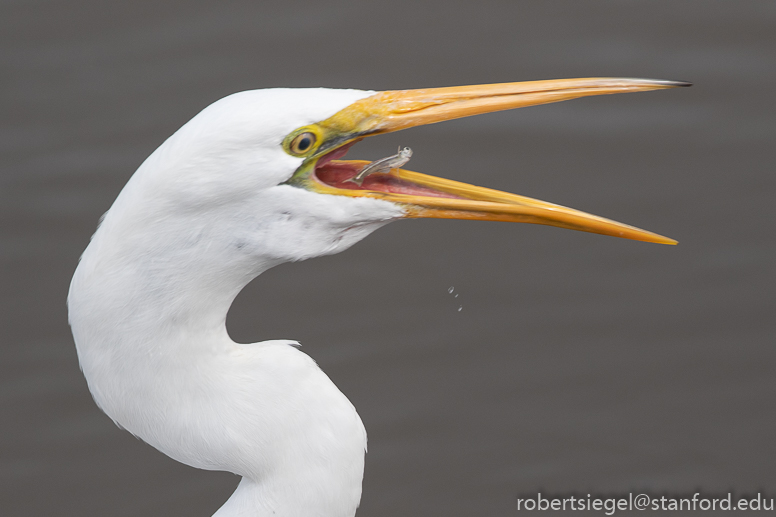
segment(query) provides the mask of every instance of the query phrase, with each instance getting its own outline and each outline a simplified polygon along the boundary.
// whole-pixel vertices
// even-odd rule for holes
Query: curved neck
[[[111,209],[84,253],[73,278],[68,299],[71,326],[81,366],[96,402],[117,423],[179,461],[204,468],[215,468],[215,463],[203,460],[200,464],[186,457],[185,450],[199,447],[183,428],[187,419],[174,423],[173,418],[190,418],[176,413],[176,406],[196,396],[204,384],[212,383],[224,373],[212,367],[236,346],[227,334],[225,320],[231,303],[244,286],[273,263],[235,253],[228,238],[203,225],[181,232],[174,221],[163,220],[158,224],[126,224],[138,219],[137,214],[122,218]],[[174,425],[181,425],[180,434],[190,441],[177,447],[174,442],[182,438],[169,430]]]
[[[214,335],[226,342],[226,315],[234,299],[244,286],[262,272],[280,262],[241,251],[241,242],[215,225],[209,226],[207,221],[177,221],[151,215],[121,212],[115,205],[96,233],[82,257],[73,279],[68,300],[71,322],[79,350],[84,341],[107,340],[114,349],[130,345],[136,354],[138,347],[152,347],[158,353],[166,350],[158,344],[171,336],[187,338],[187,348],[195,347],[202,342],[211,343]],[[89,336],[88,340],[79,339],[81,333]]]
[[[360,499],[366,432],[352,405],[311,359],[287,342],[268,342],[236,345],[226,334],[225,319],[231,303],[244,286],[263,271],[283,261],[249,250],[233,235],[190,222],[185,232],[170,220],[139,232],[108,215],[84,254],[74,276],[69,296],[70,320],[83,371],[96,402],[117,423],[172,458],[198,468],[230,471],[245,477],[235,493],[218,513],[218,517],[306,517],[310,515],[352,517]]]

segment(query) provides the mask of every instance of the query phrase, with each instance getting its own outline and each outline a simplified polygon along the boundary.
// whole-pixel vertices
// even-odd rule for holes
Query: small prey
[[[385,173],[389,172],[393,169],[403,167],[409,160],[414,152],[408,147],[403,148],[399,147],[397,154],[374,161],[368,164],[355,176],[345,181],[353,182],[360,186],[368,175],[375,173]]]

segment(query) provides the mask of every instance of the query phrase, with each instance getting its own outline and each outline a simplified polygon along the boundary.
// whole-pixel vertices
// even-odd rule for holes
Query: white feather
[[[161,145],[138,169],[101,222],[74,275],[68,299],[70,319],[81,365],[96,402],[115,422],[174,459],[199,468],[231,471],[244,477],[237,490],[216,516],[336,517],[353,516],[360,498],[366,433],[354,407],[309,357],[284,340],[238,345],[227,336],[224,319],[238,292],[258,274],[279,263],[340,252],[402,214],[401,207],[382,200],[323,195],[283,184],[302,162],[284,152],[280,145],[284,136],[298,127],[324,119],[373,92],[323,89],[297,90],[281,89],[241,92],[210,105]]]

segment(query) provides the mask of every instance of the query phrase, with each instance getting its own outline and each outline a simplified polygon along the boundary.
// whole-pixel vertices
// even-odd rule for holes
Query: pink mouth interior
[[[355,142],[353,142],[335,150],[321,157],[315,167],[314,176],[320,182],[334,188],[350,190],[361,190],[429,197],[438,197],[464,199],[458,196],[423,186],[401,179],[390,173],[374,173],[364,177],[361,185],[349,180],[355,177],[361,170],[363,166],[361,163],[349,161],[334,161],[344,156]]]

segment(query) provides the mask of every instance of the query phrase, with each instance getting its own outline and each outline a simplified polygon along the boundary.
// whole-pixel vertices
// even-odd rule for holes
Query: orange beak
[[[311,189],[326,194],[384,199],[401,205],[405,210],[406,217],[419,217],[486,220],[534,223],[663,244],[677,244],[675,240],[620,223],[572,209],[530,198],[399,169],[368,175],[360,185],[350,181],[368,162],[330,160],[344,153],[337,151],[348,143],[364,137],[484,113],[573,99],[578,97],[689,86],[689,83],[644,79],[586,78],[381,92],[356,102],[316,125],[323,137],[323,142],[315,154],[315,165],[307,168],[305,177],[295,179]],[[327,153],[331,158],[319,159]]]

